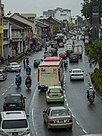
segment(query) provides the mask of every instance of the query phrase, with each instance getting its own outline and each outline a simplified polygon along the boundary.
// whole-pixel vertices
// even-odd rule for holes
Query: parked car
[[[21,71],[21,65],[20,65],[16,62],[12,62],[8,64],[5,68],[6,70],[10,72],[14,71],[19,72]]]
[[[5,68],[0,68],[0,81],[6,80],[7,78],[7,72]]]
[[[3,105],[3,109],[4,111],[17,110],[25,110],[25,100],[26,96],[25,98],[22,94],[9,94],[5,97],[4,98],[5,100]]]
[[[84,71],[83,73],[82,69],[72,69],[70,72],[69,70],[70,74],[70,80],[84,80]]]
[[[74,62],[78,63],[79,62],[79,58],[78,54],[74,53],[70,53],[69,60],[70,63],[76,63]]]
[[[64,94],[62,89],[61,86],[49,86],[47,91],[46,92],[46,101],[49,102],[64,102]]]
[[[56,41],[55,41],[51,43],[51,48],[53,48],[58,49],[58,45]]]
[[[26,111],[3,111],[2,113],[1,111],[0,118],[0,136],[31,136],[29,123],[27,117],[26,113],[24,112]]]
[[[54,48],[50,48],[49,51],[50,53],[51,51],[52,56],[57,56],[58,54],[58,50]]]
[[[35,59],[34,62],[33,66],[35,67],[33,68],[38,68],[39,64],[44,60],[42,59]]]
[[[49,107],[44,111],[43,112],[43,116],[44,122],[47,126],[48,129],[53,128],[69,128],[69,130],[72,130],[73,121],[72,117],[69,113],[68,109],[63,106],[59,106],[57,107]]]

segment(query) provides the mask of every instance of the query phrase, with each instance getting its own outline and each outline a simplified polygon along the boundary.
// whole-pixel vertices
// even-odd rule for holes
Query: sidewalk
[[[21,60],[28,56],[32,54],[32,52],[29,52],[25,54],[23,53],[21,53],[14,57],[15,58],[10,58],[8,61],[8,59],[3,61],[3,63],[0,63],[0,67],[4,67],[10,62],[15,62],[15,61],[19,63],[19,62],[23,61]]]

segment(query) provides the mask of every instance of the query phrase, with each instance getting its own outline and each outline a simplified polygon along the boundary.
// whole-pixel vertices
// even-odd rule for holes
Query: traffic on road
[[[90,98],[90,94],[93,94],[94,87],[92,89],[89,73],[95,69],[89,67],[88,57],[85,55],[84,42],[81,40],[77,40],[67,36],[66,42],[63,42],[64,47],[62,44],[57,45],[57,50],[55,46],[56,54],[47,53],[51,50],[51,45],[47,46],[47,51],[45,56],[45,49],[43,48],[42,50],[28,56],[27,55],[27,59],[23,60],[19,63],[15,62],[10,63],[5,66],[5,72],[0,71],[0,76],[3,76],[4,81],[0,81],[0,104],[1,118],[0,122],[1,122],[2,129],[0,129],[0,135],[4,135],[4,134],[8,136],[12,135],[39,136],[50,136],[54,135],[59,136],[76,136],[88,134],[93,133],[102,133],[102,121],[101,117],[102,113],[102,102],[94,93],[93,102],[89,104]],[[74,51],[75,45],[80,45],[82,53],[81,55]],[[78,63],[75,61],[70,62],[70,57],[73,53],[72,59],[77,58]],[[67,68],[65,64],[64,64],[67,59]],[[71,47],[71,51],[69,51],[69,47]],[[59,38],[57,42],[60,42]],[[72,44],[74,40],[74,45]],[[67,43],[67,48],[65,47]],[[13,125],[16,123],[18,125]],[[6,75],[2,73],[8,74]]]

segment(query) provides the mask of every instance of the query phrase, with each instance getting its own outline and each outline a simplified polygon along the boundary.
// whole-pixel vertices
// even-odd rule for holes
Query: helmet
[[[19,73],[16,74],[17,76],[21,74]]]
[[[92,85],[91,87],[90,85],[90,89],[93,89]]]

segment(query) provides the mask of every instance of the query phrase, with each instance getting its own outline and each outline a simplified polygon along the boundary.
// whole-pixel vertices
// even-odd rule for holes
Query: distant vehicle
[[[3,110],[6,111],[19,110],[25,110],[25,98],[27,98],[22,96],[24,95],[20,94],[9,94],[5,97],[4,98],[5,100],[3,106]]]
[[[3,81],[7,79],[7,72],[5,68],[0,68],[0,81]]]
[[[58,45],[56,41],[55,41],[51,43],[51,48],[53,48],[58,49]]]
[[[62,129],[60,128],[65,128],[71,130],[72,130],[73,122],[72,116],[70,115],[68,109],[63,106],[60,106],[56,107],[51,107],[47,108],[44,112],[43,110],[43,116],[44,122],[47,126],[48,129],[54,128],[53,129],[57,128]]]
[[[62,33],[58,33],[57,35],[57,39],[58,47],[60,48],[64,47],[65,39],[64,40],[64,35]]]
[[[30,132],[30,128],[26,113],[24,112],[26,111],[3,111],[2,113],[1,111],[0,118],[0,135],[5,136],[22,136],[20,135],[25,136],[31,136]]]
[[[51,41],[46,41],[46,45],[48,48],[51,44]]]
[[[63,85],[64,73],[63,60],[61,58],[57,57],[49,57],[45,58],[43,62],[39,64],[41,65],[38,66],[38,89],[41,90],[47,90],[48,86],[61,86]]]
[[[51,57],[52,56],[52,52],[50,51],[45,51],[44,54],[44,59],[47,57]]]
[[[62,89],[61,86],[49,86],[47,91],[46,92],[46,101],[49,102],[64,102],[64,94]]]
[[[57,56],[58,54],[58,49],[54,48],[50,48],[49,51],[50,53],[51,51],[52,56]]]
[[[34,68],[38,68],[38,65],[44,60],[42,59],[34,59],[34,63],[33,64]]]
[[[73,45],[71,44],[66,44],[66,54],[68,58],[70,55],[70,53],[74,52],[73,51]]]
[[[70,53],[69,60],[70,63],[76,63],[74,62],[78,63],[79,62],[79,58],[78,54],[74,53]]]
[[[10,72],[14,71],[19,72],[21,71],[21,66],[16,62],[12,62],[8,64],[5,68],[6,70]]]
[[[74,53],[78,54],[79,58],[82,58],[83,50],[83,49],[82,45],[74,45],[73,50]]]
[[[83,73],[82,69],[72,69],[70,72],[69,70],[70,74],[70,80],[84,80],[84,71]]]

